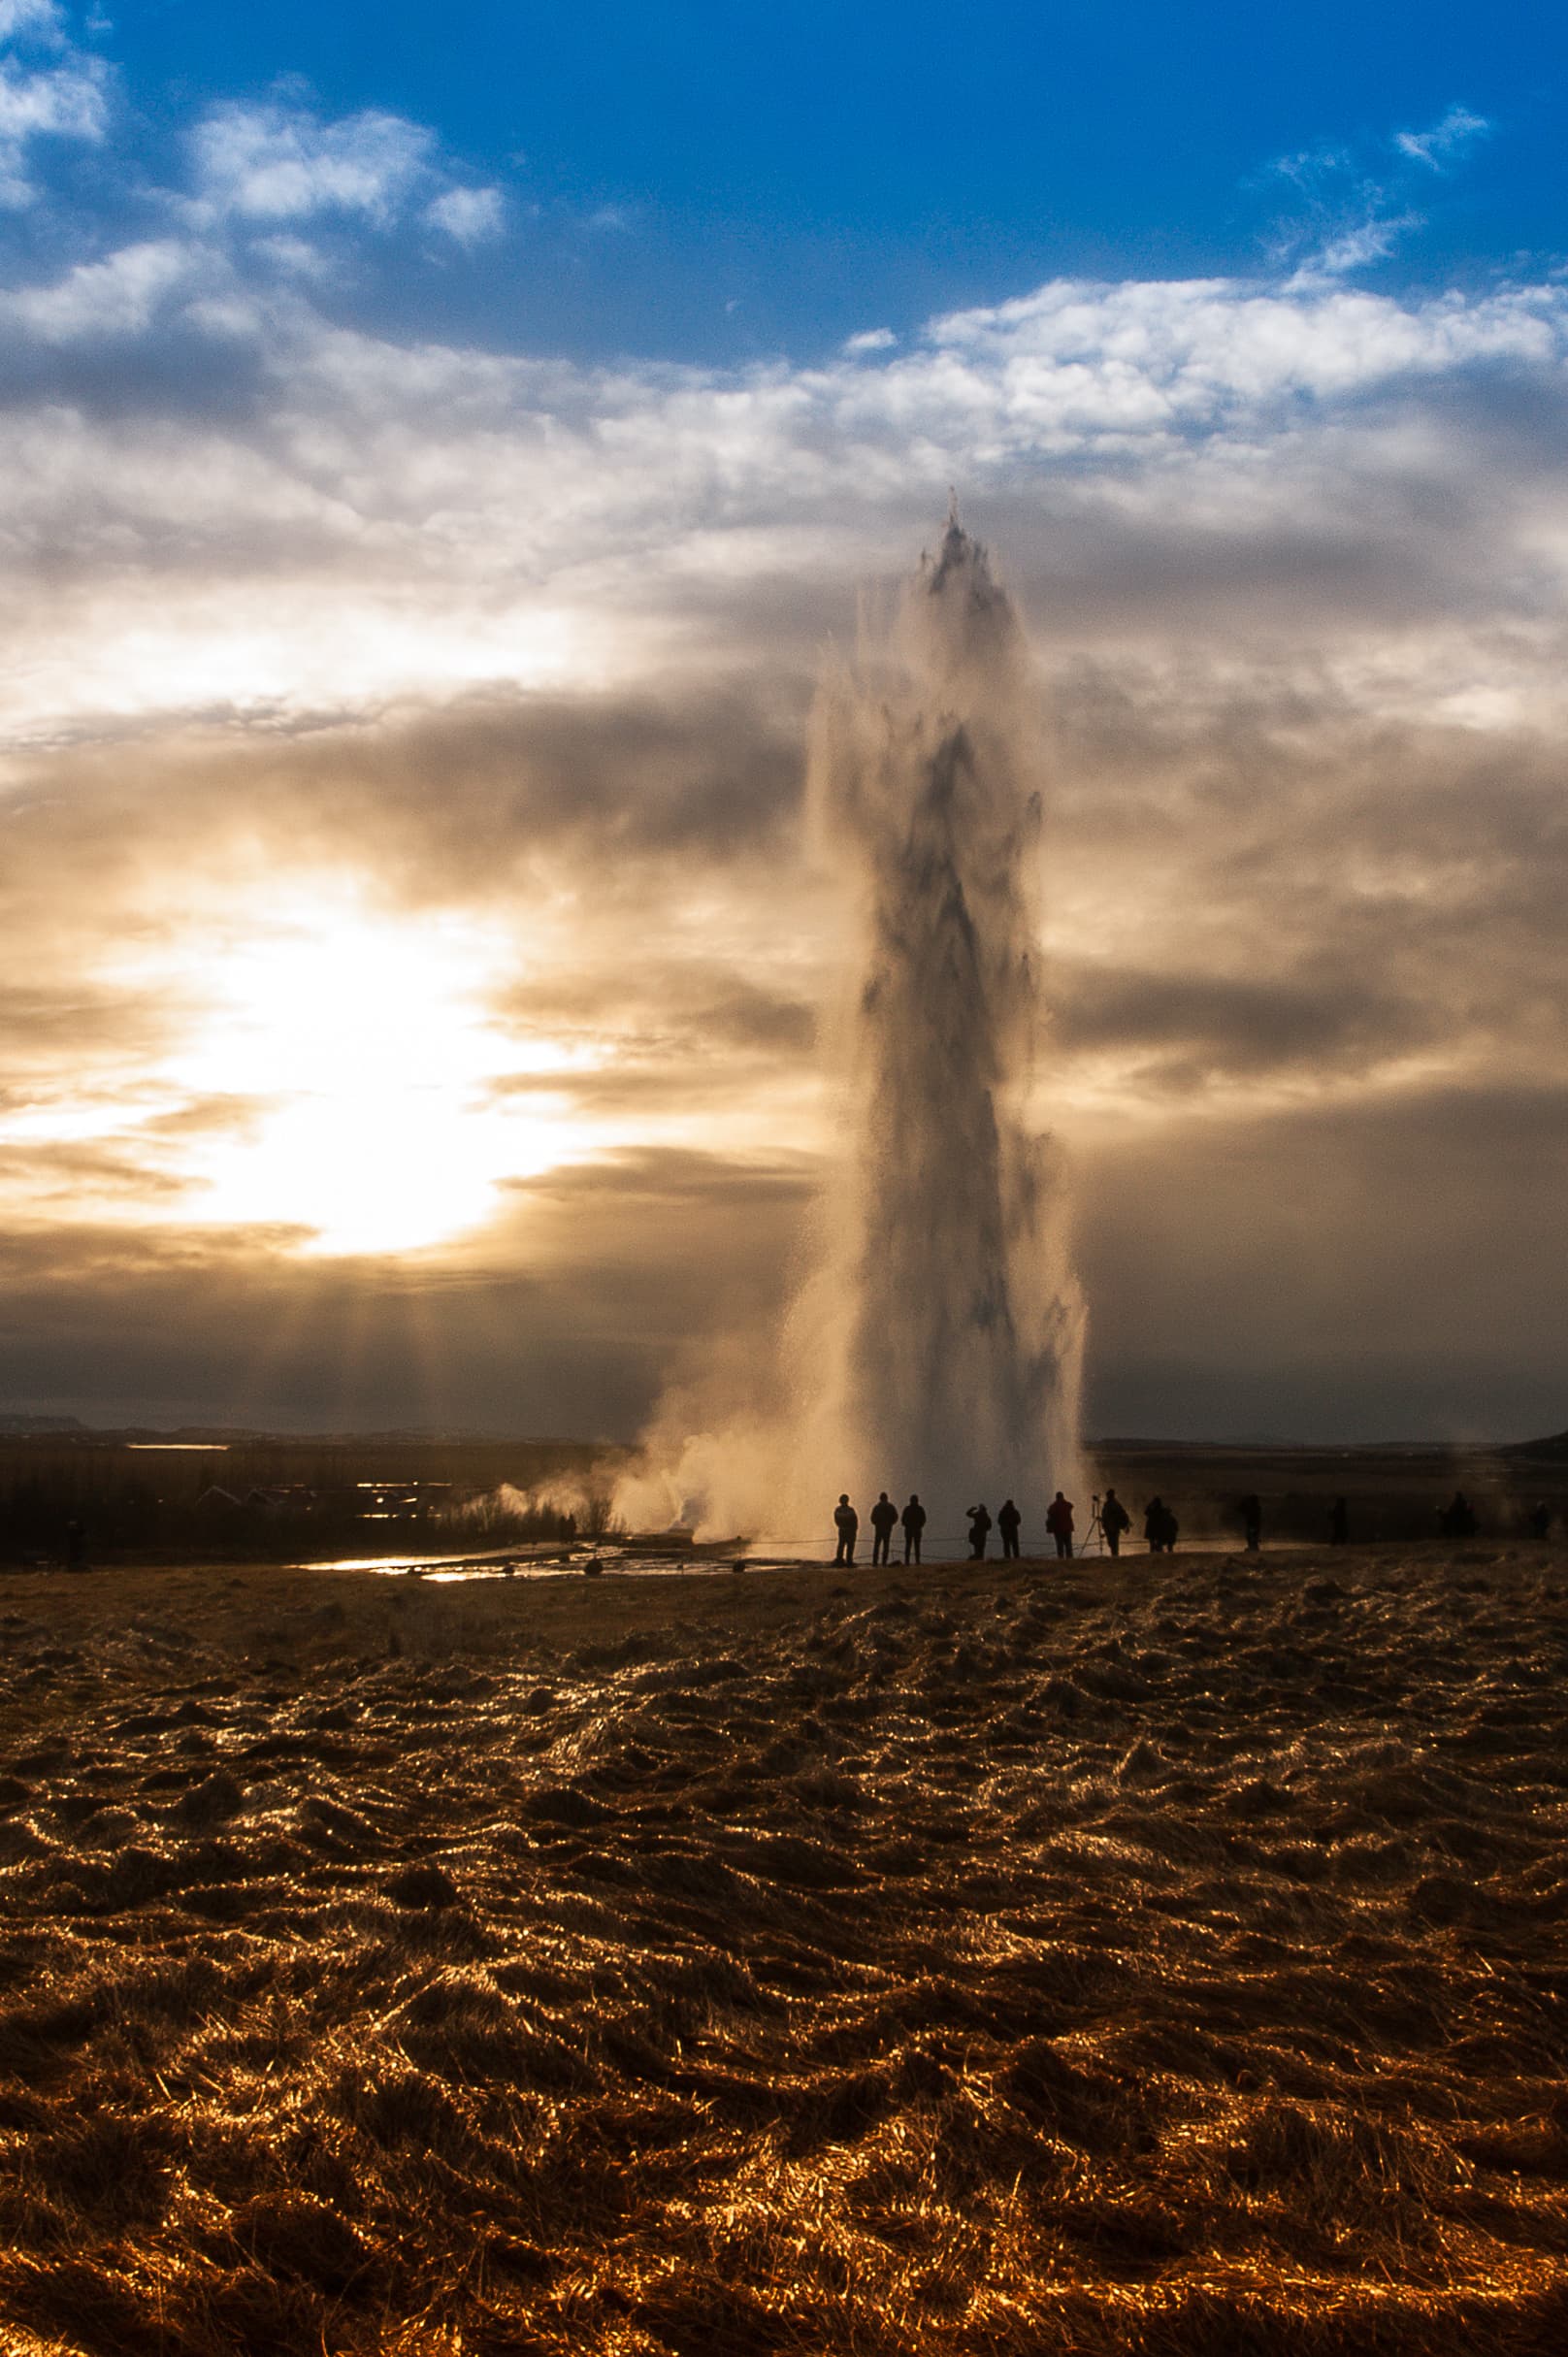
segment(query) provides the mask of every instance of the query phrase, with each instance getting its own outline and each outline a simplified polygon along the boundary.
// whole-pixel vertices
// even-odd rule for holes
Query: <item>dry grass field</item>
[[[1568,1567],[1551,1549],[1501,1544],[1071,1564],[460,1583],[252,1569],[0,1577],[0,2347],[96,2356],[661,2356],[1263,2352],[1545,2352],[1568,2345]]]

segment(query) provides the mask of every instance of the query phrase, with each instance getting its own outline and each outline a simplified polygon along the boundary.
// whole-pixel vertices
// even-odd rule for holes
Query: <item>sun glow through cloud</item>
[[[349,899],[325,894],[295,900],[288,920],[259,927],[220,950],[192,952],[210,1010],[191,1041],[171,1060],[167,1077],[196,1099],[236,1099],[249,1111],[218,1136],[196,1141],[190,1165],[205,1215],[216,1221],[303,1227],[314,1251],[348,1254],[404,1251],[441,1242],[483,1223],[502,1180],[535,1175],[585,1149],[588,1134],[549,1091],[530,1092],[526,1111],[493,1101],[494,1083],[523,1066],[537,1075],[569,1066],[571,1057],[532,1043],[525,1059],[495,1024],[486,1003],[510,954],[505,935],[448,918],[392,919],[367,914]]]

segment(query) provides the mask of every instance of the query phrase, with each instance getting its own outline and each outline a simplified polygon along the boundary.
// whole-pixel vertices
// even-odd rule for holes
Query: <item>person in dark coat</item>
[[[918,1565],[922,1559],[922,1535],[927,1520],[926,1511],[919,1500],[918,1493],[912,1493],[901,1517],[903,1535],[903,1559],[906,1564],[912,1561]]]
[[[1163,1526],[1166,1511],[1160,1498],[1157,1494],[1148,1504],[1145,1514],[1145,1533],[1149,1551],[1155,1553],[1162,1552],[1164,1548]]]
[[[1100,1513],[1101,1524],[1110,1555],[1114,1557],[1119,1556],[1121,1536],[1131,1527],[1131,1518],[1112,1488],[1105,1490]]]
[[[1056,1554],[1059,1558],[1070,1558],[1073,1552],[1074,1508],[1071,1501],[1066,1500],[1063,1493],[1059,1489],[1046,1512],[1046,1526],[1055,1541]]]
[[[837,1548],[834,1559],[835,1565],[853,1566],[855,1558],[855,1548],[859,1524],[858,1515],[850,1503],[848,1493],[841,1493],[838,1504],[834,1511],[833,1520],[837,1535]]]
[[[1329,1544],[1342,1546],[1349,1544],[1349,1506],[1345,1497],[1339,1495],[1332,1503],[1329,1519]]]
[[[1439,1526],[1443,1535],[1454,1539],[1474,1538],[1477,1534],[1477,1524],[1474,1510],[1462,1491],[1457,1490],[1447,1508],[1439,1510]]]
[[[873,1530],[873,1565],[887,1563],[889,1559],[889,1544],[892,1532],[898,1521],[898,1509],[889,1501],[887,1491],[879,1492],[878,1502],[871,1509],[869,1518]]]
[[[992,1519],[986,1507],[982,1503],[967,1511],[969,1528],[968,1532],[972,1560],[985,1560],[987,1539],[992,1525]]]
[[[1019,1558],[1019,1536],[1022,1515],[1010,1496],[997,1511],[996,1526],[1000,1534],[1004,1558]]]
[[[1259,1550],[1262,1517],[1261,1501],[1257,1493],[1249,1493],[1240,1500],[1240,1511],[1243,1526],[1245,1547],[1250,1553]]]

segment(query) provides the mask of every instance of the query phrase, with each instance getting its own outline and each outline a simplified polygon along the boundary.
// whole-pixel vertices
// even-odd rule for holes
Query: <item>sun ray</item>
[[[591,1133],[548,1085],[506,1094],[496,1083],[520,1071],[539,1082],[572,1067],[573,1052],[534,1040],[524,1056],[499,1024],[492,1007],[517,952],[506,931],[437,914],[416,917],[367,910],[354,888],[311,882],[273,894],[267,906],[240,912],[221,936],[192,935],[179,949],[175,981],[201,1009],[161,1074],[177,1098],[217,1108],[212,1124],[177,1147],[198,1217],[217,1224],[298,1227],[311,1252],[333,1256],[408,1252],[443,1242],[485,1222],[502,1181],[534,1175],[585,1149]]]

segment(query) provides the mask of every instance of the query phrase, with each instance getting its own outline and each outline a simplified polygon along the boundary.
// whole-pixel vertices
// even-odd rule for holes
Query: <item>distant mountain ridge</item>
[[[1508,1457],[1548,1460],[1568,1460],[1568,1430],[1556,1434],[1503,1446],[1498,1453]]]
[[[627,1443],[600,1436],[538,1435],[471,1427],[423,1426],[309,1431],[216,1424],[185,1424],[172,1427],[136,1424],[98,1427],[71,1415],[0,1411],[0,1438],[75,1437],[111,1443],[227,1447],[273,1444],[307,1447],[387,1445],[526,1445],[531,1447],[621,1449]],[[1168,1452],[1173,1455],[1225,1451],[1359,1456],[1470,1449],[1516,1458],[1568,1461],[1567,1431],[1521,1441],[1334,1443],[1292,1441],[1282,1435],[1258,1433],[1219,1435],[1201,1440],[1120,1434],[1087,1438],[1083,1445],[1090,1454]]]
[[[0,1437],[76,1437],[105,1443],[228,1447],[270,1444],[308,1447],[442,1445],[509,1445],[549,1448],[618,1448],[626,1444],[596,1437],[571,1438],[462,1427],[401,1427],[301,1432],[272,1427],[234,1426],[223,1424],[185,1424],[174,1427],[140,1425],[95,1426],[74,1417],[11,1413],[0,1414]]]

